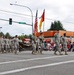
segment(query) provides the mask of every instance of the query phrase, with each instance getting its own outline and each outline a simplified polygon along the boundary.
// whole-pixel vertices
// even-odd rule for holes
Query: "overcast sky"
[[[62,22],[64,28],[69,31],[74,31],[74,0],[0,0],[0,19],[4,19],[9,20],[9,18],[12,18],[13,21],[23,22],[21,21],[28,23],[28,24],[32,24],[32,20],[31,13],[29,9],[25,7],[21,7],[12,5],[10,5],[10,3],[23,5],[29,7],[30,7],[31,11],[32,9],[33,14],[34,17],[38,8],[38,16],[39,18],[42,14],[44,9],[45,9],[45,16],[44,31],[45,31],[50,28],[51,22],[55,21],[54,20],[59,21],[57,20],[61,21],[61,24]],[[22,33],[27,34],[32,34],[32,27],[30,26],[20,24],[14,23],[11,25],[9,25],[9,22],[0,20],[0,27],[2,27],[1,31],[4,33],[10,32],[9,33],[14,36],[14,35],[18,34],[16,35],[22,35]],[[21,14],[17,14],[6,12],[3,11],[8,11],[18,13],[19,13]],[[33,16],[33,23],[33,25],[35,21],[35,17],[34,18]],[[41,19],[38,19],[38,23],[40,20]],[[52,20],[50,20],[51,18]]]

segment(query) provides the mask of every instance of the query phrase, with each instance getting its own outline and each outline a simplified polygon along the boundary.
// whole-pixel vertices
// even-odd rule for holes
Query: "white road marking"
[[[54,66],[63,64],[72,63],[74,62],[74,60],[69,60],[71,61],[66,61],[54,63],[42,65],[35,66],[24,68],[14,70],[2,72],[0,72],[0,75],[4,75],[14,73],[20,72],[28,70],[40,68],[45,67]]]
[[[0,65],[5,64],[14,63],[19,62],[30,61],[43,59],[56,58],[62,57],[66,57],[66,55],[61,56],[63,55],[59,56],[55,56],[47,57],[38,58],[34,58],[30,59],[22,60],[10,61],[4,62],[0,62]]]

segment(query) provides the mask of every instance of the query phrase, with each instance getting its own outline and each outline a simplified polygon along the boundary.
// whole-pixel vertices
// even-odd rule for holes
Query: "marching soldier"
[[[40,33],[39,40],[39,45],[40,49],[38,50],[40,50],[40,54],[42,54],[43,48],[43,43],[44,37],[42,33]]]
[[[56,45],[55,49],[54,54],[57,55],[56,52],[58,51],[61,56],[62,54],[61,55],[60,43],[60,35],[58,30],[57,30],[54,36],[54,40]]]
[[[33,32],[32,39],[32,48],[33,46],[32,54],[36,54],[36,40],[37,38],[34,34]]]
[[[68,47],[67,49],[67,44],[66,33],[64,33],[62,38],[63,44],[62,43],[63,47],[64,52],[65,50],[65,55],[69,55],[67,53]]]
[[[2,39],[1,41],[2,37],[0,36],[0,52],[2,51],[1,48]]]
[[[17,50],[19,49],[19,40],[17,34],[13,40],[14,40],[14,46],[15,54],[17,54]]]
[[[11,51],[9,49],[9,38],[8,37],[4,39],[5,45],[5,51],[7,52]]]
[[[0,36],[0,48],[2,53],[4,53],[4,46],[5,44],[3,36]]]
[[[14,37],[12,37],[11,40],[11,44],[10,49],[11,47],[11,52],[15,51],[14,50]]]

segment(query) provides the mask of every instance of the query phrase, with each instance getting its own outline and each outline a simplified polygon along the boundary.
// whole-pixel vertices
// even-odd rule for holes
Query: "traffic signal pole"
[[[32,29],[32,36],[33,34],[33,13],[30,7],[22,5],[16,4],[9,3],[11,4],[9,5],[13,5],[23,7],[28,8],[30,10],[32,19],[32,25],[31,23]]]

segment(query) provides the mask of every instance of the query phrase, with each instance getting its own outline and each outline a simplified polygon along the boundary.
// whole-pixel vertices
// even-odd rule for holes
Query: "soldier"
[[[54,36],[54,41],[56,45],[54,52],[55,55],[57,55],[56,52],[58,51],[61,56],[62,54],[61,55],[60,43],[60,35],[58,30],[57,30]]]
[[[40,41],[38,36],[37,35],[36,45],[36,49],[37,53],[40,53]]]
[[[0,48],[2,53],[4,53],[4,46],[5,44],[3,36],[1,36],[0,39],[0,44],[1,48]]]
[[[42,54],[43,48],[43,43],[44,37],[41,31],[39,38],[39,42],[40,50],[40,54]]]
[[[13,52],[11,48],[11,36],[9,39],[9,48],[10,52]]]
[[[12,37],[11,40],[11,44],[10,49],[11,47],[11,52],[15,51],[14,50],[14,37]]]
[[[8,37],[4,39],[5,43],[5,51],[7,52],[11,51],[9,49],[9,38]]]
[[[15,54],[17,54],[17,50],[19,49],[19,40],[17,34],[13,40],[14,40],[14,46]]]
[[[67,53],[68,47],[67,49],[67,44],[66,33],[64,33],[62,38],[63,44],[62,44],[64,52],[65,50],[65,55],[69,55]]]
[[[32,54],[36,54],[36,40],[37,38],[34,34],[33,32],[32,39],[32,48],[33,46]]]

